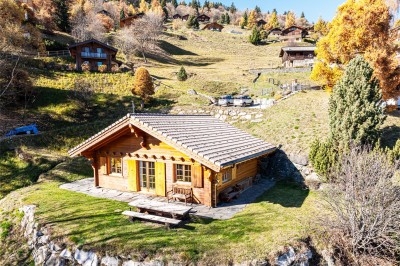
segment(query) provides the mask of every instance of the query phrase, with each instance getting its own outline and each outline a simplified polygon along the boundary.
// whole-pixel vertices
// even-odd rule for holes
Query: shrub
[[[81,67],[82,71],[87,72],[91,71],[90,70],[90,66],[89,63],[85,62],[81,65]]]
[[[98,71],[102,73],[103,73],[107,72],[107,65],[102,65],[98,67]]]
[[[136,70],[134,84],[134,88],[132,89],[132,93],[141,97],[143,101],[148,102],[149,98],[149,96],[154,94],[155,93],[154,89],[154,85],[152,79],[152,78],[149,73],[144,67],[141,67]]]
[[[183,81],[187,80],[188,77],[186,71],[184,67],[182,66],[177,74],[177,77],[179,81]]]
[[[261,35],[259,30],[255,25],[252,30],[252,32],[250,36],[249,37],[249,41],[254,45],[258,45],[260,43],[261,39]]]
[[[47,51],[51,51],[66,50],[68,49],[67,45],[56,41],[55,40],[45,39],[44,38],[44,43]]]
[[[278,93],[275,93],[277,94],[273,94],[275,95],[273,96],[275,101],[277,101],[283,98],[282,94]]]
[[[309,159],[315,171],[322,176],[326,177],[331,170],[336,164],[337,160],[337,155],[333,148],[332,142],[322,142],[316,139],[311,145],[309,155]]]

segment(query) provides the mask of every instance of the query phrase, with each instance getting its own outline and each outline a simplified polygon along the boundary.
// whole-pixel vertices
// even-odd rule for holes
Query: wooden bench
[[[193,200],[193,191],[191,187],[183,187],[175,185],[173,185],[172,190],[168,191],[167,194],[167,198],[168,204],[170,200],[183,200],[185,201],[185,205],[187,205],[187,203],[190,199],[191,204]]]
[[[153,222],[165,224],[167,227],[176,226],[177,226],[183,221],[175,219],[159,216],[143,213],[131,211],[124,211],[122,214],[132,218],[132,220],[137,219]]]
[[[238,197],[239,197],[240,194],[242,189],[241,186],[237,185],[231,187],[229,187],[224,190],[220,192],[219,196],[221,201],[225,202],[229,202]]]

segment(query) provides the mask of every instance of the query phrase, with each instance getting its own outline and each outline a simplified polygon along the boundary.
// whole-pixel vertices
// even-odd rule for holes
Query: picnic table
[[[176,204],[171,204],[169,203],[143,199],[144,200],[136,200],[128,203],[129,206],[137,208],[139,213],[147,213],[154,214],[165,217],[171,217],[175,219],[186,219],[192,207],[185,206]]]

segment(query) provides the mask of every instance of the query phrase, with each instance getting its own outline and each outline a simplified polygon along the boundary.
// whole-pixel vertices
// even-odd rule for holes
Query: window
[[[122,174],[122,158],[111,158],[110,161],[110,173],[113,174]]]
[[[101,54],[102,52],[102,48],[97,48],[96,51],[97,49],[97,53]]]
[[[97,62],[97,65],[98,67],[103,65],[103,62]]]
[[[232,171],[231,169],[227,169],[223,172],[222,177],[222,183],[225,183],[230,181],[231,179],[232,181]]]
[[[155,163],[153,162],[140,161],[139,164],[140,182],[141,190],[144,190],[151,191],[155,189]]]
[[[91,52],[90,51],[90,48],[88,47],[83,47],[83,51],[87,53]]]
[[[176,176],[176,181],[185,182],[191,182],[191,165],[188,165],[176,164],[176,173],[175,178]]]

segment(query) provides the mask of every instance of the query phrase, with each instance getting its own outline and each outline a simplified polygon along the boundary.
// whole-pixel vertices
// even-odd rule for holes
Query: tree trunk
[[[144,109],[144,100],[142,98],[140,103],[141,105],[141,109]]]
[[[143,50],[142,51],[142,55],[145,63],[147,63],[147,59]]]

